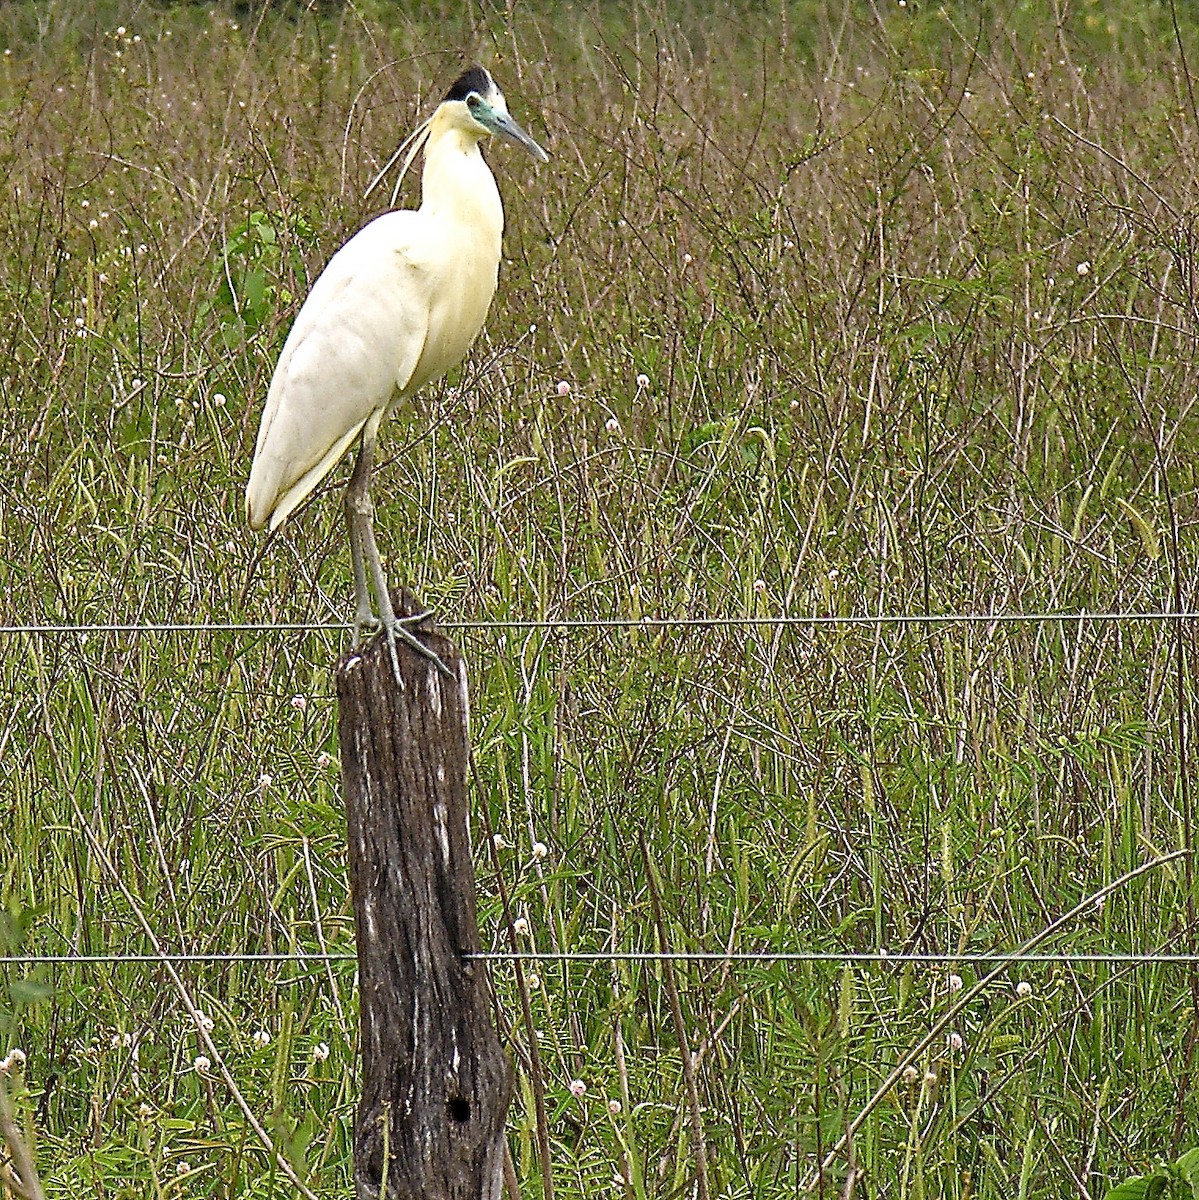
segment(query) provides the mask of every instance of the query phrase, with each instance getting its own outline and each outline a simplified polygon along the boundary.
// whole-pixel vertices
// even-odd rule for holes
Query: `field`
[[[375,494],[383,552],[468,655],[481,795],[527,948],[602,957],[492,966],[506,1044],[519,1070],[509,1139],[524,1198],[618,1197],[1088,1198],[1199,1144],[1199,932],[1195,862],[1196,621],[1196,610],[1199,434],[1199,24],[1169,3],[700,3],[192,5],[51,0],[0,5],[0,684],[2,953],[0,1051],[25,1050],[6,1078],[50,1200],[297,1196],[249,1124],[258,1120],[315,1197],[349,1197],[357,1005],[331,670],[350,642],[351,578],[337,476],[270,540],[245,529],[241,501],[265,388],[296,307],[329,255],[385,202],[364,186],[468,60],[492,68],[516,116],[554,155],[543,168],[509,147],[488,148],[509,216],[499,291],[487,328],[462,369],[385,424]],[[509,945],[480,810],[475,824],[481,925],[488,946]],[[178,969],[208,1038],[156,955],[281,955],[272,961],[183,961]],[[653,959],[660,949],[794,958]],[[1025,949],[1001,970],[977,957]]]

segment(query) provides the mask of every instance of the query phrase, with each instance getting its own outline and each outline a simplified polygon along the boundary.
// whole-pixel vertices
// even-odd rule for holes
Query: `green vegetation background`
[[[386,424],[376,495],[384,553],[446,621],[941,613],[1148,612],[1195,608],[1199,155],[1195,25],[1168,4],[630,4],[160,6],[54,0],[0,6],[0,609],[5,625],[314,622],[319,630],[0,633],[1,885],[10,951],[82,955],[147,952],[138,910],[171,948],[208,952],[352,951],[330,680],[351,602],[337,481],[271,541],[245,531],[240,502],[265,386],[290,320],[322,262],[379,207],[363,187],[467,59],[491,66],[517,116],[555,155],[548,168],[490,147],[510,219],[495,311],[465,368]],[[657,865],[674,949],[979,952],[1012,949],[1106,885],[1193,838],[1194,621],[1065,622],[459,630],[471,667],[476,749],[505,874],[534,948],[626,951],[657,947],[640,837]],[[792,1197],[890,1072],[959,997],[969,1001],[864,1121],[822,1185],[836,1196],[852,1163],[861,1196],[1086,1197],[1195,1143],[1199,970],[1190,965],[1030,964],[972,993],[980,969],[957,965],[702,964],[676,968],[702,1106],[711,1196]],[[196,1072],[197,1030],[159,966],[6,967],[3,1035],[28,1053],[21,1108],[53,1198],[292,1196],[218,1077]],[[658,965],[546,964],[530,980],[557,1196],[691,1196],[696,1174],[679,1048]],[[320,1197],[348,1196],[356,1046],[352,963],[190,965],[185,972],[236,1083]],[[1184,858],[1123,883],[1038,948],[1044,952],[1196,952],[1193,870]],[[521,1078],[510,1138],[526,1198],[542,1194],[526,1029],[509,967],[494,972]],[[504,946],[492,867],[479,850],[483,936]]]

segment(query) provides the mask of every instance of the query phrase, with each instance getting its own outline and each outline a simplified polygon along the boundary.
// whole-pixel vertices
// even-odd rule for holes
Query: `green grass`
[[[269,542],[243,528],[241,498],[267,379],[297,304],[324,261],[373,211],[364,184],[468,57],[491,65],[518,118],[555,153],[546,169],[491,148],[509,216],[500,289],[487,329],[464,368],[384,427],[377,524],[394,569],[448,621],[1194,609],[1199,439],[1195,260],[1199,119],[1185,65],[1199,63],[1197,28],[1168,5],[1076,3],[1054,24],[1039,5],[687,5],[474,7],[283,5],[265,11],[53,1],[0,7],[0,613],[8,624],[336,622],[350,615],[350,571],[335,483]],[[657,948],[643,835],[675,949],[980,952],[1016,948],[1089,896],[1194,836],[1194,622],[1028,623],[467,631],[476,751],[505,877],[532,947],[585,950]],[[1197,969],[1183,965],[1030,965],[972,993],[983,969],[961,966],[679,963],[674,968],[699,1086],[711,1196],[793,1197],[892,1070],[962,995],[970,1000],[852,1137],[859,1197],[1094,1197],[1199,1142]],[[169,947],[210,952],[352,950],[331,669],[349,634],[316,631],[0,634],[0,723],[8,852],[0,856],[10,947],[43,954],[148,953],[140,912]],[[0,1034],[29,1054],[19,1101],[51,1199],[294,1196],[222,1082],[192,1068],[205,1046],[160,966],[6,968]],[[532,991],[556,1196],[690,1197],[697,1173],[679,1047],[660,963],[545,964]],[[352,964],[187,966],[183,976],[239,1089],[319,1197],[349,1196],[356,1034]],[[1198,951],[1189,858],[1141,874],[1039,945],[1040,952]],[[526,1029],[511,967],[494,969],[520,1079],[510,1139],[525,1197],[542,1195]],[[479,850],[480,917],[487,944],[506,945],[494,873]],[[827,1172],[823,1195],[842,1195],[846,1155]]]

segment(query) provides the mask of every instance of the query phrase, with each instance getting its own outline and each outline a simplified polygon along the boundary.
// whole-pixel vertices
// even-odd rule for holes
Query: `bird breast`
[[[430,304],[425,342],[411,379],[402,390],[401,396],[410,395],[426,383],[439,377],[460,363],[484,324],[497,285],[500,250],[499,235],[488,229],[429,213],[429,237],[417,253],[415,265],[428,279]]]

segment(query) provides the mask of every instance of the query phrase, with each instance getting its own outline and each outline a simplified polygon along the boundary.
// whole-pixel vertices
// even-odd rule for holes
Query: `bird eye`
[[[466,102],[469,108],[473,110],[478,108],[481,101],[479,96],[472,92],[467,98]]]

